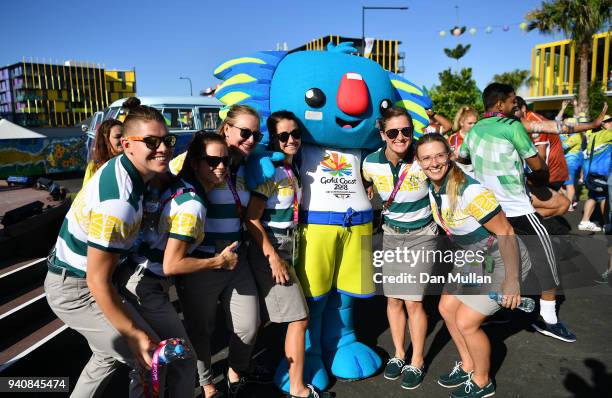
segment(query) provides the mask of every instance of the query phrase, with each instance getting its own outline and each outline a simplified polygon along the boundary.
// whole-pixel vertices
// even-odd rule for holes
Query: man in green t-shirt
[[[553,247],[548,233],[531,203],[526,187],[526,177],[533,186],[543,186],[547,184],[549,176],[545,162],[538,154],[537,150],[520,121],[507,115],[512,115],[516,107],[516,96],[513,88],[508,85],[493,82],[483,91],[483,100],[486,111],[484,117],[473,126],[460,148],[460,160],[470,159],[474,167],[474,175],[483,185],[493,191],[516,234],[522,236],[532,259],[533,268],[541,289],[540,316],[533,324],[534,328],[541,333],[568,342],[573,342],[577,338],[557,318],[555,306],[556,290],[560,283]],[[531,171],[525,175],[525,163]]]

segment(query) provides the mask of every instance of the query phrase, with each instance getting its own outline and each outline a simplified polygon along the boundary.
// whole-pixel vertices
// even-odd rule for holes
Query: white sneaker
[[[594,223],[589,221],[581,221],[578,226],[578,230],[583,231],[600,232],[602,229]]]

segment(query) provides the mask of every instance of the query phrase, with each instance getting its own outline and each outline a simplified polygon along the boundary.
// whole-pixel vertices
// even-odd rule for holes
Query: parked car
[[[214,97],[138,97],[143,105],[151,106],[159,110],[164,117],[170,132],[179,136],[174,152],[175,156],[185,151],[191,138],[195,132],[200,130],[215,131],[220,124],[219,109],[224,105]],[[114,102],[103,111],[97,112],[92,116],[89,124],[84,129],[87,136],[87,154],[88,162],[91,158],[91,153],[97,129],[102,122],[111,118],[120,120],[126,116],[121,106],[127,97]]]

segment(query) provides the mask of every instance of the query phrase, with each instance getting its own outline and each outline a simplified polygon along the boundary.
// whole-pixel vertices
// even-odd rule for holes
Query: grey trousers
[[[122,296],[133,305],[138,312],[157,334],[161,340],[172,338],[180,338],[185,339],[193,354],[192,358],[175,361],[171,365],[162,367],[162,371],[160,379],[165,385],[170,397],[187,397],[192,398],[194,394],[196,361],[194,352],[182,322],[170,301],[168,292],[173,282],[172,278],[158,279],[144,274],[144,270],[134,271],[129,267],[123,266],[118,271],[117,281],[120,287]],[[163,388],[160,388],[160,397],[164,396]]]
[[[176,277],[177,292],[182,306],[186,329],[197,354],[197,367],[200,385],[204,386],[212,383],[210,339],[215,328],[215,322],[218,300],[220,302],[225,314],[228,329],[231,331],[228,360],[229,366],[239,373],[247,370],[260,321],[257,289],[249,266],[246,259],[246,250],[242,247],[239,253],[239,261],[234,271],[218,270],[206,270],[191,274]]]
[[[85,279],[66,277],[48,272],[44,284],[48,302],[54,313],[69,327],[77,331],[85,337],[92,351],[92,355],[82,372],[71,395],[74,398],[101,397],[105,387],[120,362],[127,364],[132,369],[130,373],[129,398],[144,397],[142,381],[147,378],[150,387],[150,372],[140,372],[135,358],[128,346],[127,342],[105,317],[101,310],[96,303],[88,287]],[[153,337],[158,337],[155,333],[129,303],[124,303],[127,311],[134,322]]]

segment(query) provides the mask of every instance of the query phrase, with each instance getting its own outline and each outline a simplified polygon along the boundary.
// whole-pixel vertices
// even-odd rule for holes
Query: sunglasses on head
[[[297,140],[302,138],[301,137],[301,130],[299,129],[295,129],[294,131],[288,132],[277,133],[277,136],[279,141],[284,143],[288,141],[290,136]]]
[[[255,142],[260,142],[263,137],[263,135],[260,131],[256,130],[255,131],[251,130],[251,129],[238,127],[234,125],[227,123],[232,127],[234,127],[240,130],[240,137],[246,140],[253,136]]]
[[[163,141],[163,143],[167,148],[171,148],[175,146],[177,140],[177,136],[172,134],[167,135],[162,137],[156,136],[131,136],[125,137],[129,140],[143,142],[149,149],[153,150],[157,150]]]
[[[394,139],[398,136],[400,132],[406,138],[412,138],[414,129],[413,127],[403,127],[405,128],[397,129],[390,129],[386,131],[385,130],[385,134],[389,139]]]
[[[229,166],[229,156],[221,156],[223,157],[216,156],[212,156],[206,155],[201,158],[201,160],[205,160],[211,168],[215,168],[219,166],[222,162],[225,166]]]

